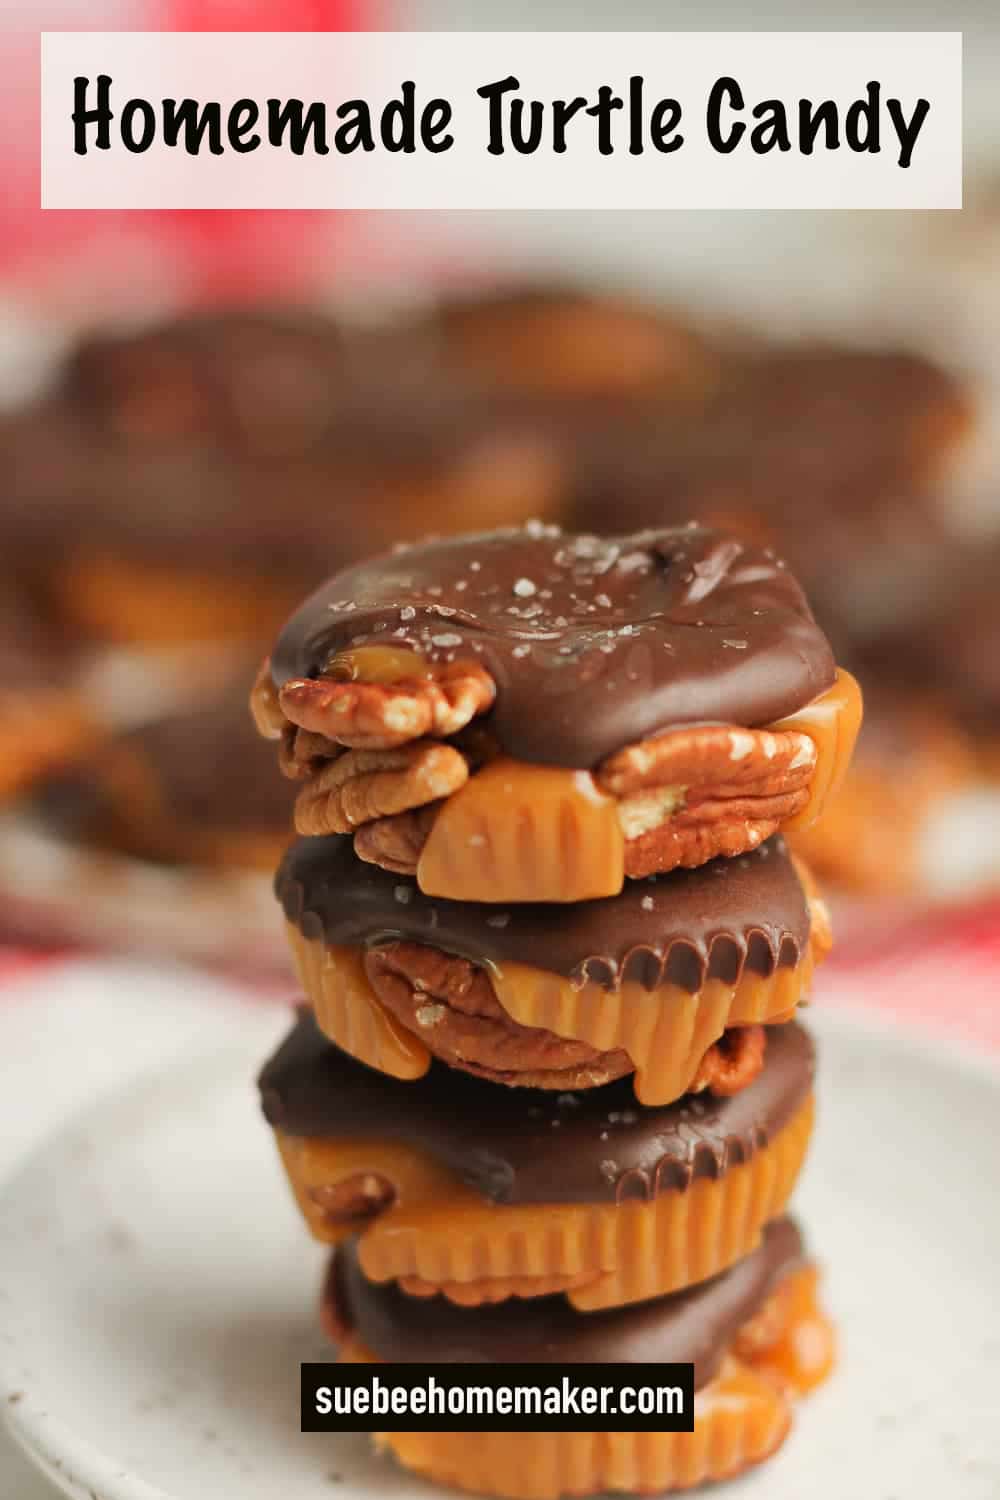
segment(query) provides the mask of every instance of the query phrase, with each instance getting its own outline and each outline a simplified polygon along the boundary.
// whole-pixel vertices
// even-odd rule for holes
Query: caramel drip
[[[386,646],[364,646],[334,654],[322,675],[336,681],[352,681],[382,684],[396,684],[402,681],[429,678],[434,675],[433,667],[423,656],[411,649]]]
[[[775,1291],[762,1311],[761,1322],[766,1324],[770,1317],[774,1319],[775,1335],[744,1354],[742,1337],[737,1341],[736,1350],[742,1358],[749,1358],[756,1369],[769,1376],[791,1397],[805,1396],[828,1378],[836,1362],[836,1337],[834,1328],[818,1297],[819,1273],[815,1265],[807,1265],[787,1277]]]
[[[430,1066],[430,1053],[420,1040],[401,1026],[381,1006],[364,971],[363,950],[308,941],[294,925],[288,923],[287,934],[298,977],[313,1006],[319,1026],[332,1041],[361,1062],[395,1078],[410,1080],[424,1076]]]
[[[863,717],[863,702],[859,684],[849,672],[839,668],[834,685],[818,698],[794,714],[768,726],[772,731],[795,731],[807,735],[817,747],[817,762],[810,786],[809,801],[801,812],[783,824],[784,832],[808,828],[817,820],[841,786],[848,770]]]
[[[584,1043],[603,1053],[623,1049],[635,1065],[634,1087],[637,1099],[645,1106],[668,1105],[688,1091],[706,1053],[729,1026],[788,1022],[809,990],[816,962],[824,956],[825,915],[814,920],[810,945],[795,966],[779,966],[767,977],[745,969],[735,985],[710,977],[695,994],[673,983],[650,990],[630,979],[611,990],[591,981],[579,986],[565,976],[514,962],[490,966],[491,981],[501,1006],[516,1023]],[[354,1057],[394,1077],[412,1079],[426,1074],[430,1055],[419,1038],[406,1030],[382,1007],[362,968],[362,950],[308,939],[290,922],[286,930],[299,977],[323,1034]]]
[[[811,947],[794,967],[779,966],[767,977],[745,970],[735,985],[709,978],[695,994],[670,983],[651,991],[635,981],[627,981],[612,991],[590,981],[578,988],[568,978],[525,965],[508,963],[493,970],[493,985],[502,1007],[515,1021],[585,1043],[602,1052],[624,1049],[636,1066],[634,1085],[637,1099],[646,1106],[665,1105],[687,1092],[705,1054],[727,1027],[789,1020],[808,989],[816,961]]]
[[[629,1201],[620,1204],[492,1205],[412,1147],[403,1144],[295,1137],[276,1131],[278,1146],[298,1203],[314,1238],[333,1245],[358,1229],[323,1212],[322,1202],[338,1185],[361,1175],[382,1177],[395,1188],[395,1199],[363,1229],[358,1246],[362,1271],[373,1282],[412,1278],[435,1288],[516,1277],[526,1294],[528,1278],[566,1277],[570,1302],[589,1311],[653,1298],[710,1278],[755,1249],[764,1226],[783,1212],[802,1165],[812,1131],[814,1102],[809,1098],[767,1145],[717,1179],[697,1179],[685,1190],[667,1190],[648,1202]]]
[[[418,861],[417,879],[420,889],[427,895],[487,903],[540,902],[568,903],[618,894],[624,881],[624,842],[614,799],[601,792],[588,772],[524,764],[501,757],[483,768],[443,804]]]

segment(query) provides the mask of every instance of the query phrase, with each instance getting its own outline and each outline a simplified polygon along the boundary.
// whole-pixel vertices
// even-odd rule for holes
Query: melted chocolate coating
[[[496,682],[497,698],[485,722],[506,754],[527,762],[589,769],[618,749],[673,726],[711,722],[756,727],[789,715],[825,691],[835,679],[833,655],[796,581],[770,552],[695,525],[608,539],[563,535],[555,528],[532,526],[412,546],[339,573],[305,603],[282,631],[271,660],[274,682],[321,676],[336,653],[366,643],[409,648],[433,663],[477,656]]]
[[[338,1247],[331,1260],[324,1295],[341,1320],[380,1361],[408,1363],[426,1361],[430,1352],[441,1363],[694,1363],[696,1390],[712,1379],[740,1328],[758,1312],[783,1278],[804,1266],[805,1252],[800,1232],[792,1219],[785,1216],[766,1227],[760,1245],[728,1270],[700,1284],[651,1301],[603,1311],[579,1312],[561,1295],[469,1308],[457,1307],[441,1295],[426,1299],[408,1296],[394,1284],[369,1283],[360,1271],[354,1241]]]
[[[294,1136],[401,1142],[423,1152],[485,1198],[498,1203],[559,1203],[645,1201],[668,1189],[684,1190],[696,1178],[716,1179],[766,1145],[810,1095],[814,1071],[814,1047],[806,1031],[795,1022],[768,1028],[764,1067],[753,1082],[734,1096],[687,1095],[665,1107],[643,1108],[635,1103],[630,1079],[562,1095],[528,1088],[507,1089],[433,1062],[428,1073],[415,1081],[399,1081],[361,1065],[323,1037],[309,1012],[303,1009],[291,1033],[258,1078],[264,1114],[272,1126]]]
[[[582,982],[587,978],[610,989],[629,979],[652,989],[670,981],[694,994],[710,976],[734,984],[745,969],[767,977],[778,966],[795,966],[808,947],[811,922],[805,894],[784,840],[777,835],[752,853],[638,881],[627,881],[619,895],[561,906],[556,916],[548,903],[522,903],[500,910],[478,903],[439,900],[423,894],[413,878],[394,875],[355,857],[350,839],[336,835],[299,839],[288,849],[276,876],[276,892],[287,917],[307,936],[333,945],[356,946],[401,939],[425,944],[482,965],[522,962]]]

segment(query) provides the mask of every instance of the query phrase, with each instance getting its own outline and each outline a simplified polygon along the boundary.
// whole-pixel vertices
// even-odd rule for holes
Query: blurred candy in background
[[[287,823],[287,792],[243,725],[243,702],[263,646],[301,595],[342,564],[412,537],[543,519],[576,530],[621,531],[702,517],[736,529],[789,557],[844,662],[864,681],[868,716],[853,774],[836,809],[801,841],[821,875],[858,897],[911,904],[1000,885],[1000,627],[996,329],[995,250],[1000,228],[986,150],[962,215],[739,215],[666,215],[356,215],[284,213],[43,213],[38,207],[37,28],[332,29],[384,26],[388,17],[367,0],[125,0],[95,7],[53,2],[5,14],[2,110],[6,184],[0,208],[0,572],[4,595],[3,729],[0,733],[0,879],[7,936],[170,949],[228,961],[219,932],[281,963],[278,925],[260,872]],[[433,26],[442,16],[413,6],[392,21]],[[233,792],[249,777],[269,790],[257,800]],[[978,119],[972,59],[969,120]],[[211,920],[221,902],[240,920]]]

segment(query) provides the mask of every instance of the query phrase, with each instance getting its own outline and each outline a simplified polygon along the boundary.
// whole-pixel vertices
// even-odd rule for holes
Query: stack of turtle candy
[[[376,1433],[406,1467],[468,1490],[528,1500],[608,1490],[663,1492],[729,1476],[773,1453],[789,1429],[793,1402],[828,1372],[833,1336],[816,1299],[816,1269],[786,1208],[813,1128],[814,1044],[794,1016],[830,943],[825,907],[782,835],[815,819],[843,776],[861,720],[858,687],[836,663],[797,583],[772,552],[697,525],[604,539],[537,524],[402,548],[333,577],[287,623],[253,690],[253,715],[298,789],[295,841],[275,883],[308,1004],[260,1076],[262,1099],[298,1203],[314,1236],[334,1247],[323,1295],[323,1320],[346,1361],[693,1362],[697,1408],[693,1433]]]

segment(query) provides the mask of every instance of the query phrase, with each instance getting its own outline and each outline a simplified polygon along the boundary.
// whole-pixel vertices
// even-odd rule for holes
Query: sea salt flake
[[[453,632],[433,634],[431,637],[432,644],[441,648],[446,648],[460,645],[462,640],[461,636]]]
[[[400,884],[395,886],[394,891],[394,899],[401,904],[407,904],[411,901],[413,892],[411,888],[405,885]]]
[[[537,586],[533,581],[526,577],[521,577],[516,580],[513,586],[513,591],[517,596],[522,598],[531,597],[537,592]]]
[[[486,925],[492,928],[504,929],[509,923],[510,919],[509,913],[501,913],[490,916],[486,920]]]

